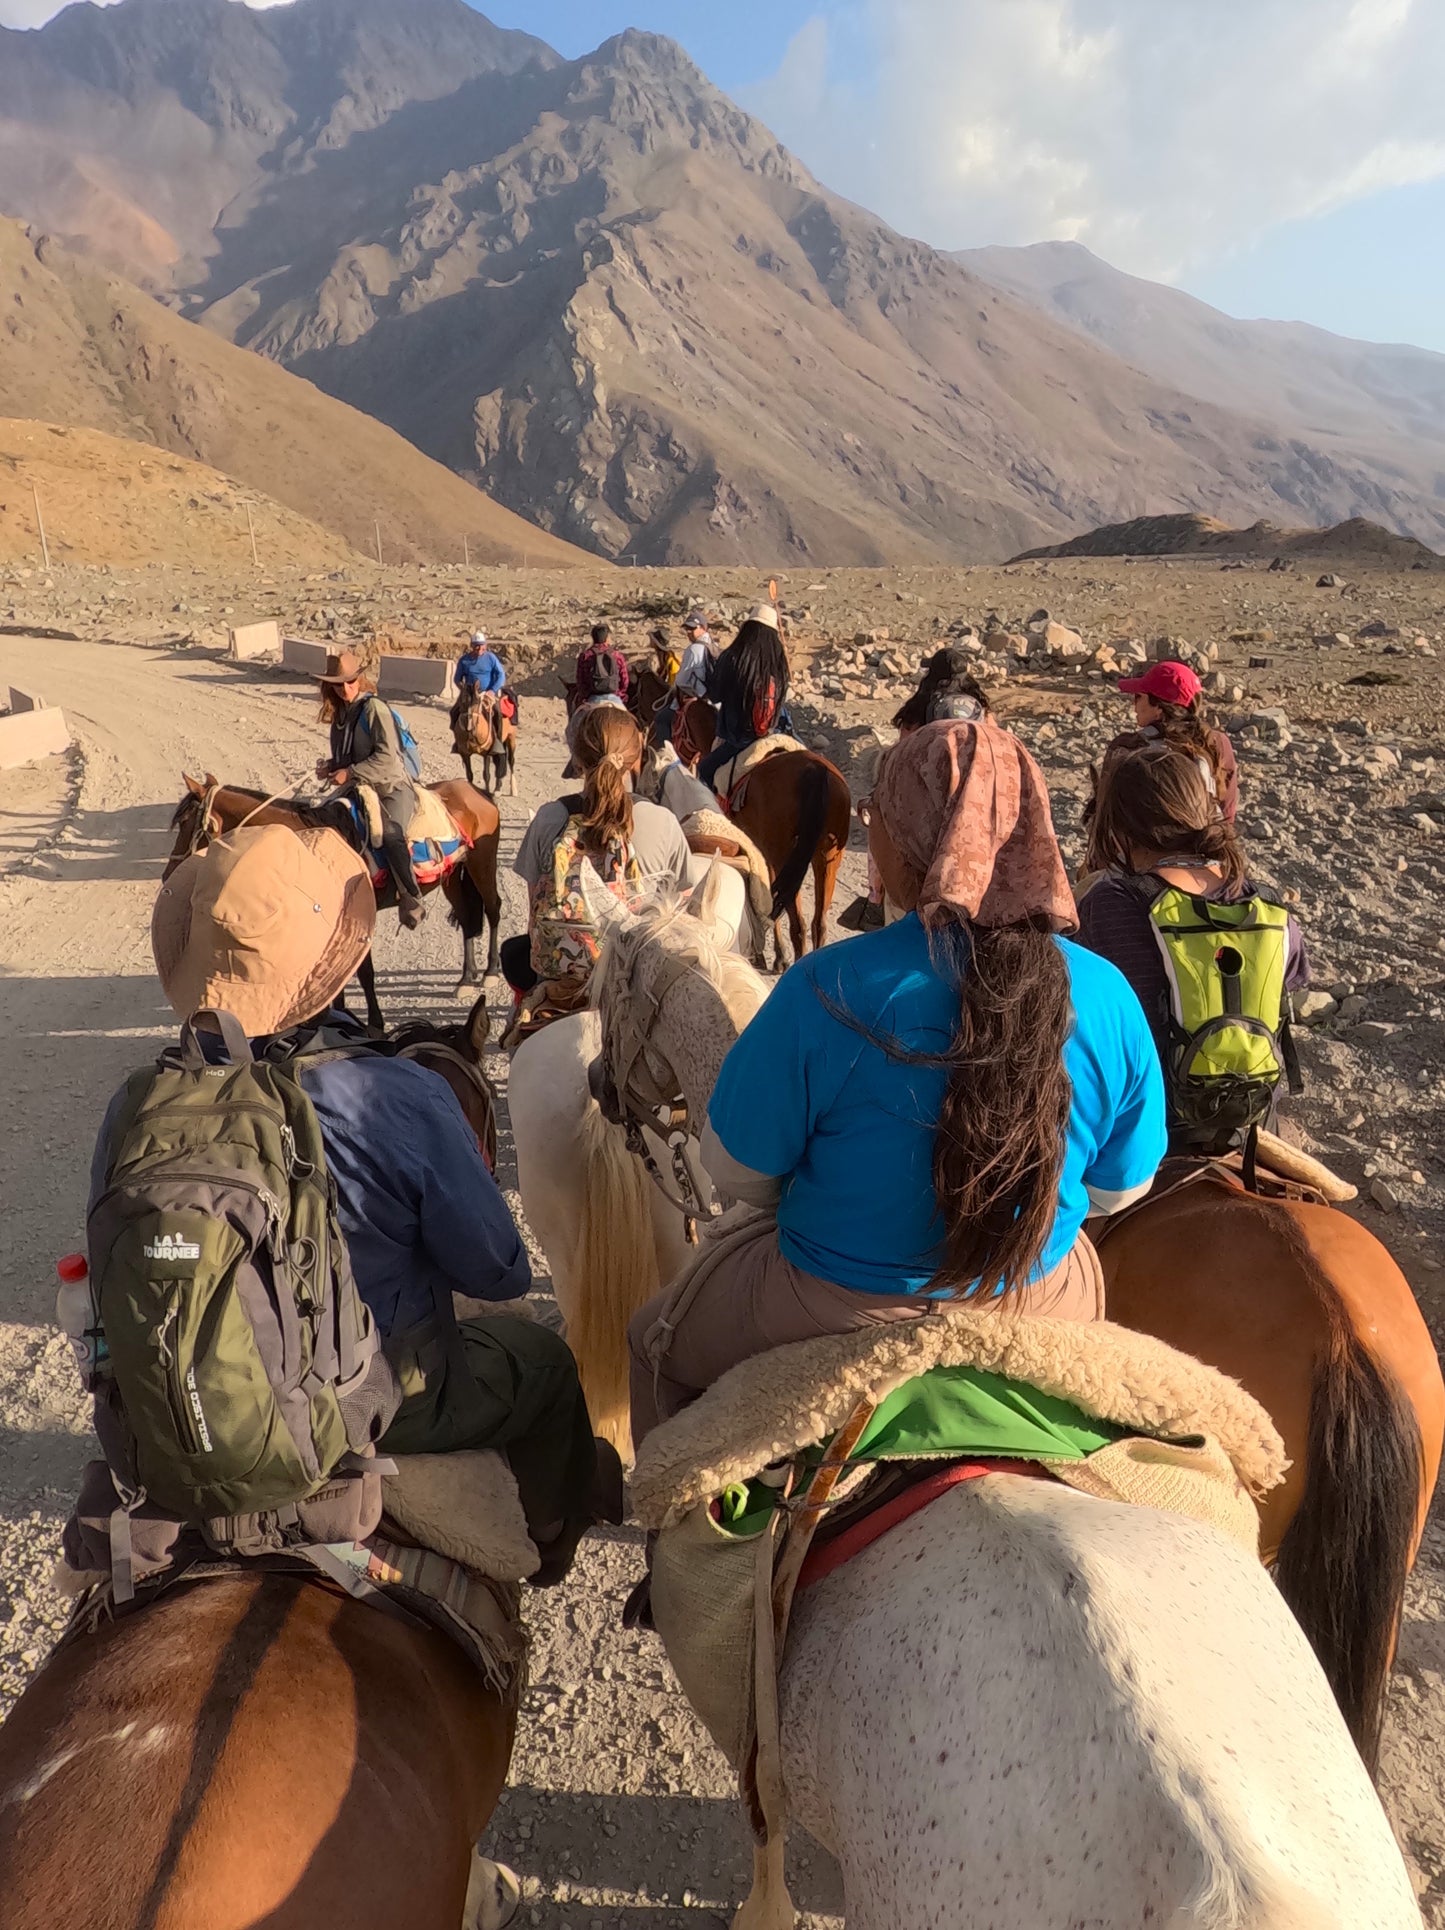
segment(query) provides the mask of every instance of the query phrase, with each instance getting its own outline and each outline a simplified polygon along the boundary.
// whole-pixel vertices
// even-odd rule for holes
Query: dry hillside
[[[396,560],[460,560],[465,538],[475,559],[488,562],[567,564],[578,556],[423,455],[387,428],[298,378],[186,321],[128,283],[78,263],[63,248],[0,219],[0,416],[37,419],[145,441],[206,464],[360,548],[372,550],[379,519],[385,554]]]
[[[219,0],[127,0],[68,10],[36,34],[0,36],[0,204],[100,245],[222,334],[298,371],[552,531],[602,554],[650,561],[819,565],[989,558],[1121,519],[1169,511],[1322,526],[1359,515],[1440,542],[1445,508],[1424,469],[1402,465],[1393,429],[1381,442],[1279,417],[1257,386],[1203,398],[1156,369],[1142,368],[830,194],[764,128],[716,90],[670,40],[629,32],[571,63],[527,37],[501,34],[458,0],[305,0],[259,12]]]
[[[51,563],[143,565],[153,563],[210,570],[253,568],[250,528],[255,530],[258,557],[266,570],[321,570],[356,562],[356,554],[342,538],[206,466],[154,447],[93,431],[28,420],[0,419],[0,562],[35,564],[43,556],[33,491],[38,491]]]

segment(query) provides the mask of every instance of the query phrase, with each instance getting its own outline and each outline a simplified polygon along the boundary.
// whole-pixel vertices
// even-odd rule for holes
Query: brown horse
[[[482,760],[482,789],[491,796],[500,793],[503,779],[507,779],[509,795],[516,796],[515,770],[517,733],[514,719],[504,712],[497,692],[481,692],[474,690],[458,701],[453,718],[454,751],[463,761],[467,784],[474,784],[473,758]]]
[[[1367,1767],[1374,1771],[1405,1586],[1441,1462],[1445,1391],[1434,1346],[1407,1282],[1387,1251],[1365,1228],[1334,1208],[1259,1198],[1211,1176],[1147,1201],[1099,1238],[1109,1317],[1207,1361],[1239,1380],[1270,1412],[1293,1460],[1288,1478],[1261,1506],[1261,1543],[1282,1592],[1315,1648]]]
[[[461,835],[470,841],[464,859],[440,880],[420,887],[425,895],[439,882],[463,937],[464,959],[458,993],[498,974],[501,900],[498,878],[500,815],[493,800],[463,781],[449,781],[428,787],[441,799]],[[211,840],[247,823],[335,829],[353,845],[358,843],[349,806],[341,798],[315,807],[265,798],[263,793],[238,787],[224,787],[210,774],[203,781],[183,773],[186,791],[172,818],[177,840],[163,875],[167,877],[184,859],[206,848]],[[376,992],[374,963],[369,953],[357,974],[366,1002],[368,1026],[380,1034],[384,1024]],[[485,973],[478,968],[475,945],[485,925],[490,938]],[[397,901],[389,878],[378,894],[378,906],[384,909]]]
[[[230,1930],[263,1923],[271,1930],[496,1930],[515,1906],[514,1881],[473,1854],[507,1778],[517,1714],[516,1691],[504,1700],[448,1638],[302,1579],[273,1575],[182,1584],[152,1604],[64,1644],[37,1675],[0,1731],[0,1922],[6,1930]]]
[[[802,957],[805,943],[800,897],[803,882],[811,868],[814,882],[814,906],[811,930],[813,949],[821,949],[839,868],[850,836],[852,805],[846,779],[828,760],[810,751],[793,751],[768,756],[745,777],[737,803],[730,804],[729,815],[763,853],[774,881],[773,908],[776,969],[782,970],[782,914],[786,910],[794,959]]]

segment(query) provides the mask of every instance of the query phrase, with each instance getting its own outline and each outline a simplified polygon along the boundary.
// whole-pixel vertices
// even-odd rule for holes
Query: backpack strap
[[[200,1040],[200,1033],[204,1031],[219,1035],[232,1064],[239,1066],[254,1063],[254,1056],[250,1044],[239,1022],[233,1014],[219,1009],[201,1009],[185,1021],[181,1035],[181,1064],[187,1071],[200,1071],[208,1064]]]

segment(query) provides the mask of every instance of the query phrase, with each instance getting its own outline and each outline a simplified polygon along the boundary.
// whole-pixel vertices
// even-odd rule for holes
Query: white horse
[[[1397,1844],[1312,1651],[1260,1563],[1215,1529],[1172,1515],[1100,1500],[1042,1480],[1003,1474],[965,1484],[929,1505],[799,1599],[781,1673],[782,1763],[790,1813],[837,1857],[843,1873],[848,1930],[1035,1930],[1067,1925],[1137,1930],[1419,1930],[1421,1919]],[[780,1897],[765,1893],[738,1919],[758,1929],[793,1923]]]
[[[519,1046],[512,1062],[507,1093],[523,1209],[544,1253],[597,1431],[629,1454],[627,1323],[680,1267],[687,1251],[683,1216],[651,1179],[643,1162],[628,1151],[622,1129],[606,1121],[588,1086],[588,1070],[602,1048],[599,1013],[590,1009],[553,1022]],[[731,868],[714,863],[684,915],[651,914],[657,944],[626,996],[642,999],[664,957],[680,957],[695,968],[662,995],[648,1025],[660,1062],[685,1069],[680,1086],[690,1120],[700,1124],[725,1053],[771,987],[732,950],[745,915],[744,881]],[[594,913],[603,929],[631,929],[634,918],[608,893],[598,895]],[[660,1136],[648,1135],[653,1154],[666,1172],[672,1157]],[[605,941],[593,996],[606,996],[608,948]]]

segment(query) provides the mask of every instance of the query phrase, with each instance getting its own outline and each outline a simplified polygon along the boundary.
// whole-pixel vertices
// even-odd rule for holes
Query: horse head
[[[221,788],[219,780],[209,772],[203,780],[183,772],[186,791],[172,817],[172,827],[176,832],[176,842],[162,875],[165,881],[182,862],[204,850],[224,828],[215,810],[215,800]]]
[[[647,801],[660,802],[668,770],[680,761],[673,744],[657,745],[649,742],[644,751],[642,762],[636,782],[636,794]]]

